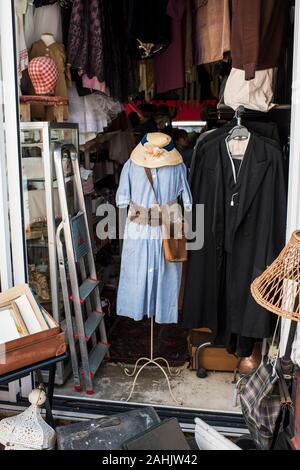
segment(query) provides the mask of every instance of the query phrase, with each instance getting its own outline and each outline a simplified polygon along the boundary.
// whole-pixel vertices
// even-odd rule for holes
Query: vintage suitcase
[[[21,285],[0,294],[0,307],[7,304],[15,298],[23,294],[26,295],[38,318],[39,322],[47,324],[51,327],[34,334],[29,335],[0,344],[0,375],[4,374],[49,358],[58,356],[64,354],[66,350],[65,335],[50,315],[45,310],[41,311],[33,296],[26,285]]]
[[[66,352],[65,336],[58,326],[57,326],[46,331],[44,331],[2,344],[0,344],[0,375],[2,375],[18,369],[47,359],[53,357],[60,356]]]
[[[56,428],[57,436],[57,444],[59,450],[121,450],[124,442],[140,434],[155,425],[160,424],[160,419],[153,407],[145,407],[138,409],[108,417],[82,422]]]
[[[238,359],[236,356],[229,354],[224,347],[220,346],[209,345],[213,339],[210,330],[204,328],[202,329],[195,329],[191,331],[188,340],[188,344],[191,361],[191,370],[197,370],[197,361],[196,356],[199,346],[209,344],[199,351],[198,361],[198,368],[202,368],[211,371],[234,372],[238,363]]]

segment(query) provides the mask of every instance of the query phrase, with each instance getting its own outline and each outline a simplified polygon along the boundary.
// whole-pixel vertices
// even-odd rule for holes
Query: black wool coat
[[[286,220],[286,190],[282,152],[276,142],[252,133],[235,183],[232,165],[226,143],[226,135],[220,136],[202,146],[196,172],[193,176],[193,204],[204,204],[204,247],[198,251],[190,251],[187,272],[183,310],[183,326],[187,328],[209,327],[216,336],[225,332],[252,338],[264,338],[271,334],[273,315],[257,305],[250,293],[250,286],[253,280],[263,272],[279,254],[284,245]]]

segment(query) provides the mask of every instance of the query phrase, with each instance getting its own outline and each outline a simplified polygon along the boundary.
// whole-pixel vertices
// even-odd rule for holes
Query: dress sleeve
[[[187,169],[184,163],[179,166],[180,178],[178,196],[181,196],[183,201],[184,209],[189,212],[192,210],[192,196],[190,188],[187,179]]]
[[[116,196],[116,201],[117,207],[124,207],[128,206],[131,200],[131,191],[130,174],[131,162],[132,161],[128,160],[123,167],[121,174],[120,181]]]

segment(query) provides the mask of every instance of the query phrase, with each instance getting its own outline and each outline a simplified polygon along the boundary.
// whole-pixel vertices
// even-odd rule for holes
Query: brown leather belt
[[[157,227],[162,225],[163,214],[166,209],[173,204],[177,202],[176,200],[165,205],[159,206],[155,206],[149,209],[132,202],[129,207],[128,218],[130,221],[135,223],[139,225],[149,225],[153,227]]]

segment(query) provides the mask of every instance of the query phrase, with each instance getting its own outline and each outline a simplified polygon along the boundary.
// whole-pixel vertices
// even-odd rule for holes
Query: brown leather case
[[[65,336],[58,326],[32,335],[31,335],[8,342],[0,346],[0,375],[2,375],[18,369],[41,361],[46,359],[64,354],[66,350]]]
[[[199,357],[199,367],[203,368],[210,371],[215,371],[232,372],[236,369],[238,362],[238,358],[235,356],[228,353],[224,347],[208,346],[201,350]],[[191,361],[191,369],[196,370],[196,354],[199,345],[212,342],[212,333],[208,328],[192,329],[188,339],[188,344]]]
[[[19,338],[0,345],[0,375],[4,374],[41,361],[64,354],[66,350],[65,335],[51,316],[45,310],[41,311],[27,284],[23,284],[12,288],[0,294],[0,307],[8,305],[21,295],[26,295],[39,322],[44,330],[37,333],[25,336]]]

